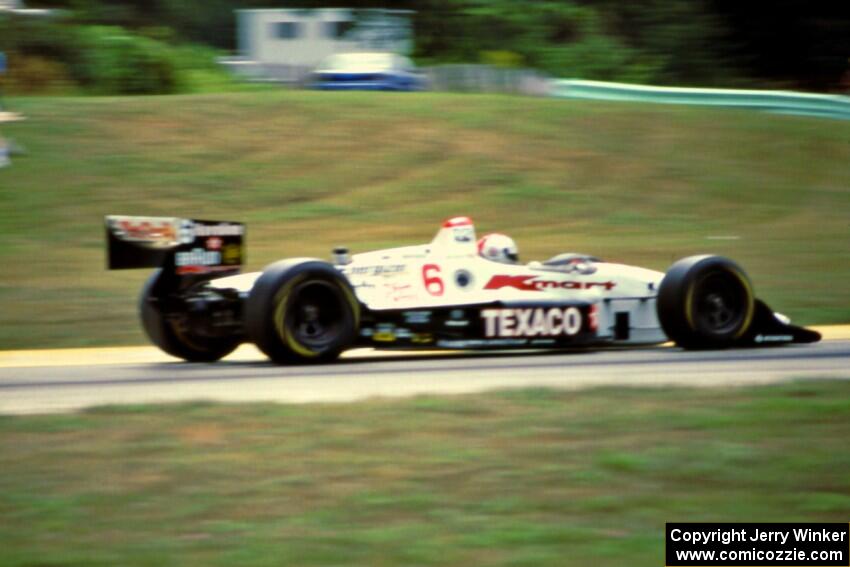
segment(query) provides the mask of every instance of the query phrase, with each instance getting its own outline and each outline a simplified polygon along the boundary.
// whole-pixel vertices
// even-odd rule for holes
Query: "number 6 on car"
[[[445,290],[444,284],[440,275],[440,266],[433,264],[426,264],[422,266],[422,277],[425,288],[428,293],[434,296],[442,296]]]

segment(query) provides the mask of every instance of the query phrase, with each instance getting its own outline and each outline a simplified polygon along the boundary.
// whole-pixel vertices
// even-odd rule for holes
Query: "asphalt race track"
[[[418,355],[354,350],[338,363],[315,366],[283,367],[269,364],[251,347],[244,347],[227,360],[213,364],[190,364],[171,361],[151,347],[62,351],[57,355],[48,351],[28,351],[24,354],[4,353],[0,358],[0,413],[11,414],[71,411],[95,405],[206,400],[237,402],[343,402],[375,397],[470,393],[493,389],[531,387],[580,388],[600,386],[719,386],[760,384],[791,379],[831,378],[850,379],[850,340],[842,338],[809,345],[707,352],[688,352],[669,347],[548,353],[451,353]]]

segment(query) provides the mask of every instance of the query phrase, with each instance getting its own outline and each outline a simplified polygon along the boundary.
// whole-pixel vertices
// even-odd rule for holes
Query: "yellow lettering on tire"
[[[274,326],[279,338],[294,352],[299,355],[308,358],[315,358],[321,354],[306,347],[294,339],[291,334],[287,332],[285,322],[288,297],[294,287],[306,278],[306,274],[297,276],[288,282],[278,290],[274,297],[273,304],[274,306],[273,319]]]

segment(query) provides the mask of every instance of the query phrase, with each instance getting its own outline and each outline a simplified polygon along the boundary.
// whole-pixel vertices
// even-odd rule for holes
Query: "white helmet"
[[[505,263],[519,263],[518,249],[513,239],[503,234],[497,233],[491,233],[481,238],[477,243],[479,255],[489,260]]]

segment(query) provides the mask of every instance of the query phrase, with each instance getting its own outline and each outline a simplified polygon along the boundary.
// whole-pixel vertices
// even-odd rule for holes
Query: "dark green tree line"
[[[555,76],[691,85],[788,87],[818,90],[839,90],[847,88],[850,47],[850,3],[805,2],[801,0],[777,0],[768,4],[723,0],[533,0],[273,0],[29,0],[28,5],[63,8],[70,14],[67,20],[81,24],[115,25],[137,30],[159,30],[159,39],[197,42],[223,49],[235,48],[235,9],[245,8],[280,7],[299,8],[334,7],[413,9],[416,59],[424,63],[489,61],[494,53],[503,55],[499,60],[534,67]]]

